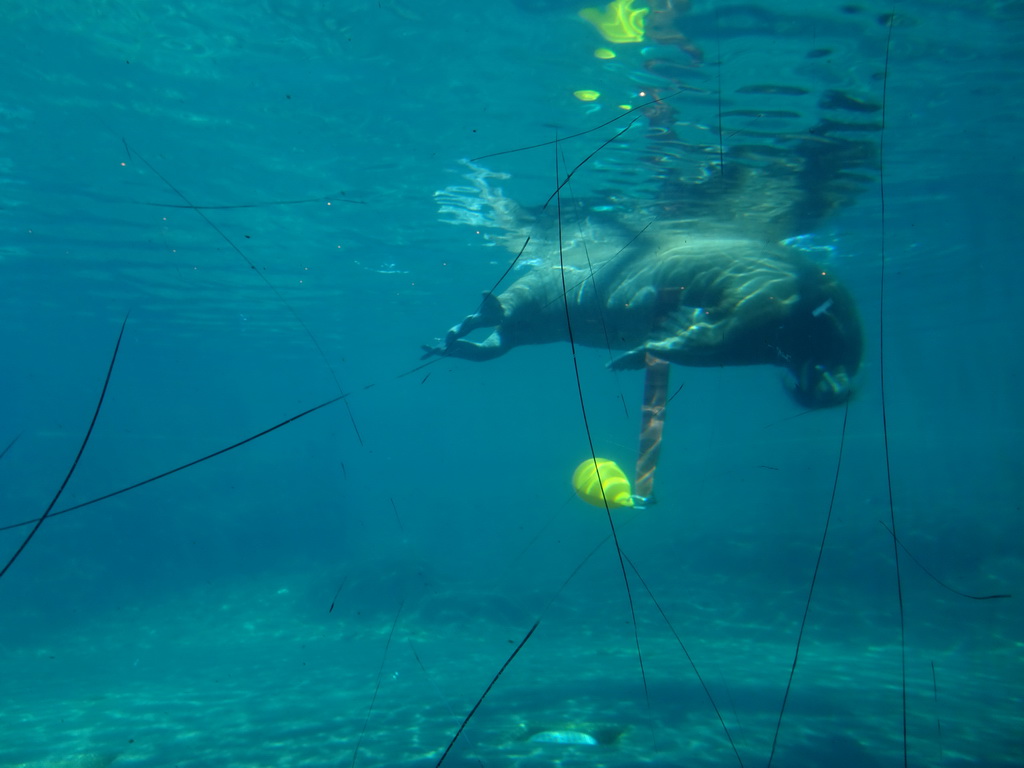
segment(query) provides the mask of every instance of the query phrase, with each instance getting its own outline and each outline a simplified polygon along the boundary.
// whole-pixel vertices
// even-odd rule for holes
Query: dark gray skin
[[[591,272],[578,267],[565,266],[565,285],[575,343],[585,346],[627,350],[610,364],[613,369],[642,369],[647,353],[678,365],[703,366],[770,364],[783,367],[792,373],[792,394],[802,404],[813,407],[834,405],[847,400],[862,357],[862,328],[850,293],[823,269],[789,248],[752,241],[720,238],[680,239],[669,248],[638,251],[604,261]],[[479,361],[493,359],[518,346],[569,340],[560,267],[535,268],[499,295],[486,294],[479,310],[451,329],[441,345],[425,347],[425,357],[441,355]],[[463,338],[480,327],[495,330],[481,343]]]

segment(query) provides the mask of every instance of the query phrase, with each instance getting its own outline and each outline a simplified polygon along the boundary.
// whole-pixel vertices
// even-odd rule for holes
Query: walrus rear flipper
[[[476,314],[480,317],[482,326],[496,326],[500,324],[504,318],[505,314],[504,308],[499,299],[492,291],[484,292],[480,308]]]
[[[507,352],[507,348],[503,345],[499,331],[495,331],[482,342],[475,342],[458,339],[453,341],[447,345],[442,354],[454,357],[476,361],[486,361],[500,356]]]
[[[444,345],[424,345],[422,359],[427,359],[434,356],[447,356],[475,361],[485,361],[504,355],[508,350],[503,344],[499,331],[496,330],[482,342],[474,342],[461,339],[455,339],[449,338]]]
[[[461,322],[450,329],[446,335],[443,345],[423,346],[424,353],[420,359],[425,359],[435,355],[440,356],[449,356],[478,361],[490,360],[503,354],[508,350],[502,343],[500,332],[496,330],[482,342],[465,341],[463,337],[480,328],[499,327],[506,313],[499,299],[491,292],[485,292],[480,307],[477,312],[468,316]]]
[[[456,339],[460,339],[479,328],[499,326],[504,318],[504,310],[498,298],[491,292],[485,292],[480,307],[477,312],[468,316],[461,322],[449,330],[446,339],[446,345],[451,346]]]

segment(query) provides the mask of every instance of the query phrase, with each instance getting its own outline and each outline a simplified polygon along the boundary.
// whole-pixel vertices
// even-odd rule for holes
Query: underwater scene
[[[803,1],[631,0],[438,0],[206,0],[7,0],[0,29],[0,351],[0,768],[583,766],[1006,767],[1024,765],[1024,357],[1020,210],[1024,201],[1024,4],[1018,0]]]

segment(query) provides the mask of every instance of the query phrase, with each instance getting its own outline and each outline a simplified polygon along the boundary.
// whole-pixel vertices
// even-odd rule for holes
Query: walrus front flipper
[[[716,365],[725,364],[716,357],[724,331],[720,324],[699,323],[666,337],[649,341],[613,359],[607,366],[613,370],[639,370],[644,368],[647,353],[667,362],[682,365]]]
[[[639,370],[644,368],[648,350],[646,346],[640,346],[626,352],[616,357],[608,363],[608,369],[619,371],[628,370]]]
[[[716,329],[716,324],[708,323],[706,310],[700,307],[683,306],[663,315],[658,322],[658,327],[647,339],[645,343],[630,350],[613,359],[608,366],[611,370],[639,370],[645,367],[647,353],[671,363],[682,364],[700,364],[699,361],[689,359],[691,349],[711,342],[712,334],[716,340],[721,335]],[[717,346],[717,342],[712,342],[712,346]]]

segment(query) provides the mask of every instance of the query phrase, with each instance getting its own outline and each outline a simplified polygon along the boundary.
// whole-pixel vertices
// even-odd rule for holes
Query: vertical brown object
[[[639,450],[636,466],[634,491],[636,496],[640,497],[639,505],[654,504],[653,492],[654,476],[659,457],[666,407],[669,376],[669,364],[665,361],[655,357],[648,353],[645,358],[645,382]]]

